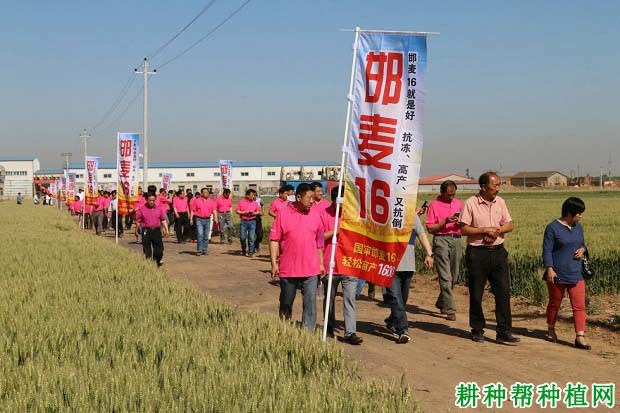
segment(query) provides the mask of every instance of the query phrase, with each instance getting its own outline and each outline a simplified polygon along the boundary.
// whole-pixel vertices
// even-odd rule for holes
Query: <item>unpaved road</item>
[[[508,388],[515,382],[539,384],[555,382],[563,388],[567,382],[581,382],[589,386],[593,383],[616,383],[616,406],[612,411],[620,411],[620,333],[603,326],[589,326],[588,340],[594,349],[590,352],[573,349],[574,335],[568,298],[563,302],[561,316],[565,320],[558,323],[557,330],[561,342],[554,344],[544,341],[543,337],[546,327],[544,308],[513,303],[513,317],[514,333],[523,338],[517,347],[495,344],[493,305],[488,292],[485,312],[490,326],[486,332],[487,342],[483,344],[470,341],[467,313],[468,303],[467,289],[461,286],[456,287],[457,307],[460,312],[455,323],[447,321],[433,306],[439,289],[434,277],[417,275],[409,299],[408,314],[412,339],[408,344],[396,344],[393,336],[385,330],[383,322],[389,311],[379,300],[359,299],[357,331],[365,340],[361,347],[338,343],[350,358],[359,361],[363,375],[399,380],[404,377],[413,390],[413,396],[419,403],[423,412],[439,412],[460,411],[455,406],[455,386],[460,382],[476,382],[480,385],[501,381]],[[210,244],[208,256],[195,257],[195,244],[177,244],[172,236],[165,240],[164,269],[171,278],[188,281],[197,289],[227,302],[243,310],[277,314],[279,287],[270,280],[270,264],[267,255],[261,255],[252,259],[239,255],[238,242],[231,245]],[[618,314],[618,296],[593,301],[598,313],[592,320],[604,320]],[[130,233],[120,243],[140,254],[141,248]],[[301,297],[298,293],[293,318],[301,318]],[[336,301],[337,320],[342,320],[342,303],[340,295]],[[514,411],[509,401],[500,411]],[[557,411],[566,411],[565,405],[560,404]],[[336,335],[342,335],[342,323]],[[538,411],[534,407],[526,411]],[[485,411],[479,407],[476,411]]]

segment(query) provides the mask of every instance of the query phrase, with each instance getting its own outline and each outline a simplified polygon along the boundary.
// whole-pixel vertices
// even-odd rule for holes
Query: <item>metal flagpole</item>
[[[116,187],[117,193],[116,197],[115,220],[115,243],[118,244],[118,220],[119,198],[119,186],[118,184],[120,175],[119,172],[119,149],[118,136],[117,138],[116,148],[117,166],[117,178]]]
[[[360,27],[355,27],[355,38],[353,48],[353,54],[351,68],[351,73],[348,96],[347,97],[347,108],[341,160],[341,168],[339,178],[339,191],[337,199],[336,211],[334,223],[334,229],[332,237],[331,254],[331,259],[329,265],[328,284],[327,293],[325,298],[326,302],[325,310],[322,340],[326,341],[331,294],[333,279],[333,273],[335,265],[335,253],[336,249],[339,220],[339,216],[343,200],[342,195],[343,176],[344,176],[348,140],[350,131],[350,125],[351,109],[354,98],[352,94],[355,76],[355,66],[359,39]]]
[[[87,168],[87,139],[90,137],[85,128],[80,135],[84,141],[84,176],[84,198],[82,201],[81,229],[84,230],[85,226],[84,220],[85,212],[86,195],[87,181],[87,175],[88,177]]]

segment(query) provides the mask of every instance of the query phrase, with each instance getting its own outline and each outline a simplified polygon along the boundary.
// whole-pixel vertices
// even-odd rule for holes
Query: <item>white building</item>
[[[233,192],[237,195],[241,195],[248,189],[254,189],[263,195],[276,194],[282,180],[324,180],[323,175],[328,175],[327,171],[335,168],[335,163],[326,161],[255,162],[233,161],[232,176]],[[190,188],[194,193],[204,187],[215,190],[220,188],[220,171],[218,162],[155,162],[149,164],[148,177],[148,184],[160,187],[163,173],[172,173],[172,188],[184,190]],[[98,184],[106,189],[115,185],[117,181],[116,163],[100,163],[97,176]],[[84,187],[84,164],[72,163],[69,169],[69,173],[76,173],[78,187]],[[63,172],[59,170],[39,170],[36,175],[43,176],[58,175]],[[143,182],[141,169],[139,182]]]
[[[37,158],[4,157],[6,158],[0,158],[0,174],[4,182],[0,184],[0,196],[9,197],[16,197],[19,192],[24,196],[29,197],[33,197],[33,180],[35,172],[40,169],[40,164]]]

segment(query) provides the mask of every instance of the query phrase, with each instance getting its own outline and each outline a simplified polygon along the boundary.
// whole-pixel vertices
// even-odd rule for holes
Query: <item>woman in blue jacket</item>
[[[565,291],[568,291],[572,308],[576,334],[575,347],[581,349],[590,350],[591,346],[585,342],[586,314],[586,290],[585,281],[582,276],[582,260],[585,254],[586,246],[582,227],[579,223],[585,210],[585,204],[580,198],[570,197],[562,204],[562,216],[548,224],[545,230],[543,245],[543,262],[549,294],[549,302],[547,307],[548,341],[557,342],[557,335],[555,331],[555,325],[559,308]]]

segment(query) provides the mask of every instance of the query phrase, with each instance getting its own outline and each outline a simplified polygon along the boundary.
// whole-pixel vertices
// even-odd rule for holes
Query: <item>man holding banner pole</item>
[[[281,318],[288,320],[292,318],[292,311],[297,289],[301,287],[303,303],[302,325],[313,333],[316,326],[316,296],[319,278],[325,277],[325,269],[323,261],[324,239],[324,230],[325,226],[324,215],[316,211],[312,211],[313,199],[313,192],[309,184],[302,183],[297,188],[295,196],[297,200],[280,211],[277,215],[270,231],[271,273],[272,279],[280,278],[279,314]]]

